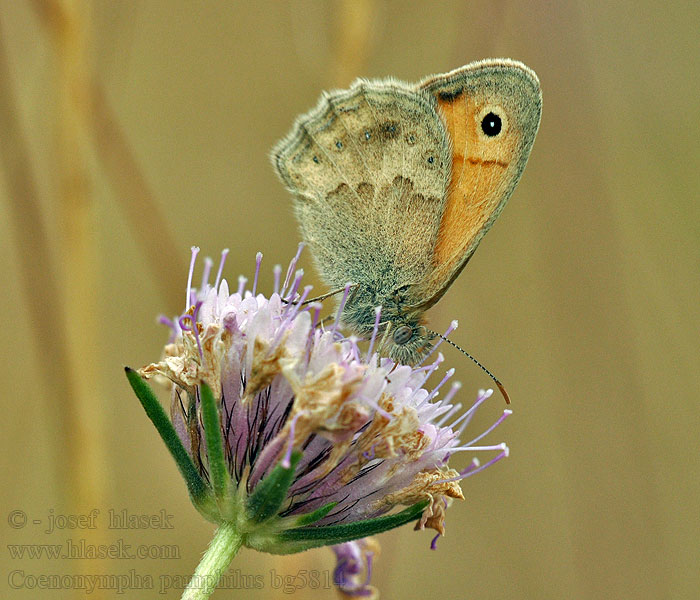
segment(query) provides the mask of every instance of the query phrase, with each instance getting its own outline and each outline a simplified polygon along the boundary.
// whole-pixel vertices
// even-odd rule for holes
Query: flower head
[[[186,313],[170,322],[173,334],[161,360],[137,371],[143,378],[164,377],[171,387],[171,420],[185,455],[176,456],[196,506],[210,521],[235,523],[246,546],[272,553],[296,552],[316,546],[337,544],[336,584],[348,594],[367,595],[369,588],[361,576],[369,574],[374,542],[354,541],[414,520],[418,529],[429,527],[443,535],[445,511],[452,499],[463,499],[459,481],[507,455],[506,444],[477,447],[476,443],[511,412],[506,410],[492,427],[465,444],[459,439],[477,407],[491,395],[481,391],[475,404],[459,417],[460,405],[450,403],[460,385],[454,384],[442,400],[438,393],[454,373],[453,368],[432,388],[425,385],[444,360],[440,354],[430,365],[413,367],[397,364],[372,352],[376,330],[364,352],[356,339],[343,337],[337,319],[329,327],[320,321],[320,304],[303,304],[311,288],[300,290],[302,271],[295,272],[297,253],[280,288],[277,268],[275,290],[269,299],[256,291],[261,254],[251,290],[242,277],[235,292],[221,276],[224,254],[215,283],[208,283],[212,263],[207,261],[201,287],[196,291],[188,284]],[[461,472],[447,465],[450,457],[461,451],[494,451],[494,456],[482,466],[475,460]]]

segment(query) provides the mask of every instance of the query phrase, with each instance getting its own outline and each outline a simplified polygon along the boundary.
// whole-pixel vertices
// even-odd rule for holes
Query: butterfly
[[[394,79],[356,81],[348,90],[324,92],[315,108],[299,117],[288,135],[274,147],[271,158],[277,173],[294,197],[294,207],[304,241],[309,245],[322,278],[333,290],[354,284],[341,313],[343,323],[359,335],[368,336],[375,329],[376,307],[381,306],[382,352],[401,364],[416,364],[429,352],[435,335],[425,328],[424,312],[438,301],[468,263],[479,243],[506,204],[523,172],[539,127],[542,101],[539,80],[533,71],[521,63],[508,59],[487,59],[409,85]]]

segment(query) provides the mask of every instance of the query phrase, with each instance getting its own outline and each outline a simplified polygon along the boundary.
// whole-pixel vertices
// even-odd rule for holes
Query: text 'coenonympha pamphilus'
[[[348,90],[323,93],[316,108],[298,118],[290,133],[273,149],[272,160],[279,175],[294,196],[294,206],[304,240],[309,244],[322,277],[333,290],[352,282],[354,287],[342,311],[342,321],[356,333],[366,336],[374,330],[376,316],[375,307],[380,306],[384,353],[400,363],[415,364],[430,349],[432,336],[423,325],[423,313],[438,301],[465,266],[481,240],[503,208],[523,172],[539,126],[541,111],[541,92],[536,74],[522,63],[506,59],[491,59],[472,63],[448,73],[429,77],[415,86],[390,79],[374,81],[358,79]]]

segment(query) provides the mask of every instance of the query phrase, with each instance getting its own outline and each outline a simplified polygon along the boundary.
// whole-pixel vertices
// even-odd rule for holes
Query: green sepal
[[[291,454],[289,467],[284,467],[281,463],[277,464],[269,474],[261,481],[257,485],[248,500],[246,508],[249,519],[254,522],[260,523],[269,519],[277,514],[286,499],[288,490],[293,480],[295,468],[302,456],[302,452],[296,451]]]
[[[230,478],[224,454],[223,439],[221,431],[221,425],[218,407],[210,387],[205,383],[200,383],[200,392],[202,417],[207,448],[207,454],[212,486],[218,502],[228,497]]]
[[[131,386],[142,405],[147,415],[157,430],[175,462],[186,483],[188,490],[193,502],[201,513],[211,508],[212,501],[210,489],[200,475],[191,458],[184,447],[171,422],[161,405],[148,385],[135,370],[126,367],[125,372]]]
[[[352,523],[314,527],[303,527],[285,530],[277,534],[277,543],[274,548],[260,548],[265,551],[282,554],[298,552],[319,546],[334,545],[370,536],[395,528],[418,519],[428,504],[428,501],[423,501],[394,514]]]
[[[310,513],[298,517],[294,522],[294,526],[298,528],[309,525],[318,521],[325,517],[339,502],[332,502],[325,505]]]

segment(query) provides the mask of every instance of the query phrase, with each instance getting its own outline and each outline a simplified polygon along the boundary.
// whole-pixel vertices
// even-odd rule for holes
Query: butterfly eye
[[[398,345],[403,345],[407,343],[413,336],[413,328],[407,325],[403,325],[396,329],[393,335],[393,341]]]
[[[500,117],[493,112],[489,112],[482,118],[481,125],[482,130],[484,134],[490,137],[494,137],[498,135],[502,130],[502,121]]]

